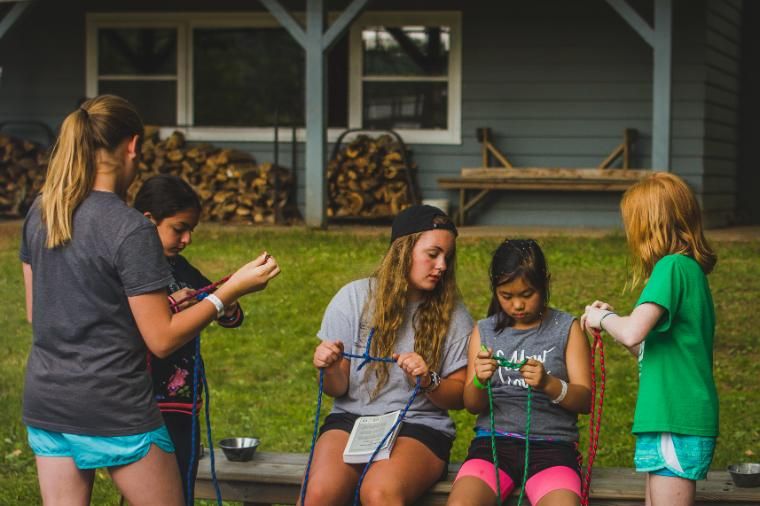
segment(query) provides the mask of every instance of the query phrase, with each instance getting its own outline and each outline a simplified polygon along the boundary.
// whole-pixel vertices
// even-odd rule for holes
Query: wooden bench
[[[623,142],[619,145],[595,168],[542,168],[526,167],[516,168],[490,141],[490,128],[481,128],[476,131],[482,146],[483,168],[462,168],[460,177],[438,178],[439,188],[459,191],[459,208],[455,219],[459,225],[465,225],[466,213],[485,198],[492,191],[501,190],[623,192],[652,171],[647,169],[630,169],[630,154],[633,144],[639,135],[635,129],[624,129]],[[618,159],[622,159],[622,168],[616,169],[611,167]],[[492,160],[497,160],[501,167],[491,167]],[[477,193],[471,194],[474,189]]]
[[[275,504],[295,504],[299,496],[301,483],[308,454],[258,452],[251,462],[229,462],[218,449],[215,454],[217,478],[225,501],[238,501],[247,506],[259,506]],[[638,505],[644,502],[644,476],[626,468],[594,468],[590,504],[609,506]],[[709,472],[708,479],[697,483],[697,505],[709,506],[743,504],[760,505],[760,488],[736,488],[726,471]],[[417,504],[427,506],[445,504],[460,464],[450,464],[447,480],[438,482]],[[215,495],[210,473],[210,459],[208,454],[201,459],[195,489],[197,499],[213,499]],[[516,504],[519,493],[514,493],[508,504]]]

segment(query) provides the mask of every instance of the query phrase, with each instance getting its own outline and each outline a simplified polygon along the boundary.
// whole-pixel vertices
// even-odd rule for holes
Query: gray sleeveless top
[[[570,314],[549,308],[540,325],[530,329],[515,329],[509,326],[496,334],[494,328],[497,320],[495,315],[478,322],[481,342],[493,349],[495,355],[517,363],[527,358],[532,358],[542,362],[547,373],[568,382],[568,376],[565,361],[565,351],[571,325],[575,318]],[[518,371],[500,367],[491,379],[494,398],[494,413],[496,432],[525,437],[527,385]],[[545,393],[534,390],[532,397],[532,411],[530,433],[531,440],[535,439],[578,442],[577,414],[552,403]],[[480,435],[491,430],[488,411],[478,416],[476,431]]]

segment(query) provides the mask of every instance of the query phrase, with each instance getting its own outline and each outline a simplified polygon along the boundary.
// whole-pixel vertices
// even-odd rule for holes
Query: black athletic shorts
[[[581,457],[576,448],[576,443],[561,442],[531,441],[529,447],[528,479],[534,475],[546,469],[557,466],[567,466],[580,474]],[[496,437],[496,444],[499,466],[517,485],[522,482],[525,457],[525,441],[519,438],[509,437]],[[493,462],[490,437],[477,437],[472,441],[465,461],[473,459],[480,459]]]
[[[439,458],[448,464],[453,440],[441,432],[426,426],[419,424],[414,424],[403,421],[399,432],[399,436],[412,438],[422,443],[434,453]],[[326,431],[335,429],[350,433],[356,420],[360,416],[350,413],[333,413],[327,416],[318,434],[322,435]]]

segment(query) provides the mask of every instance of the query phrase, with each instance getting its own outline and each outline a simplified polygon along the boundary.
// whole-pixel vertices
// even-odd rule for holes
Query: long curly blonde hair
[[[387,357],[393,353],[400,329],[403,323],[407,305],[408,279],[412,265],[412,252],[423,232],[400,237],[393,242],[379,266],[372,276],[373,281],[370,285],[370,292],[362,315],[375,330],[370,349],[371,356]],[[439,371],[442,363],[443,348],[454,308],[459,298],[455,275],[456,253],[455,246],[447,260],[447,268],[435,288],[431,291],[423,293],[423,299],[413,316],[414,342],[414,351],[423,358],[431,371]],[[372,394],[373,398],[388,383],[390,363],[373,362],[369,365],[365,378],[372,372],[377,379],[377,385]]]

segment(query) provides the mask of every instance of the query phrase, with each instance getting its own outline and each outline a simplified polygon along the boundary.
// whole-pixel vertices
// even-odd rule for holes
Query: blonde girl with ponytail
[[[65,118],[52,153],[46,180],[24,223],[20,254],[26,290],[27,319],[32,323],[33,340],[26,370],[23,404],[23,421],[27,427],[29,443],[35,455],[43,504],[87,504],[90,500],[95,468],[107,467],[115,484],[132,506],[152,504],[181,505],[183,497],[174,449],[154,399],[145,359],[147,350],[162,358],[181,347],[241,296],[265,288],[268,281],[280,272],[276,261],[264,253],[238,270],[205,304],[201,302],[176,315],[170,311],[166,288],[172,277],[154,224],[124,203],[124,196],[135,175],[144,128],[137,112],[124,98],[104,95],[88,100]]]
[[[401,212],[393,222],[390,247],[373,276],[347,284],[337,293],[326,309],[318,336],[321,340],[314,353],[313,362],[318,369],[324,369],[324,391],[335,399],[333,410],[325,420],[316,444],[305,500],[307,505],[350,504],[364,465],[344,463],[342,455],[355,420],[360,416],[384,414],[405,408],[418,379],[422,388],[407,413],[389,459],[374,462],[366,475],[359,492],[363,505],[411,504],[445,473],[455,431],[447,410],[461,408],[467,361],[467,343],[474,323],[458,296],[455,273],[457,230],[449,218],[439,209],[429,206],[413,206]],[[367,350],[372,357],[392,358],[396,363],[372,362],[360,371],[361,361],[344,357],[343,351],[360,356]]]

